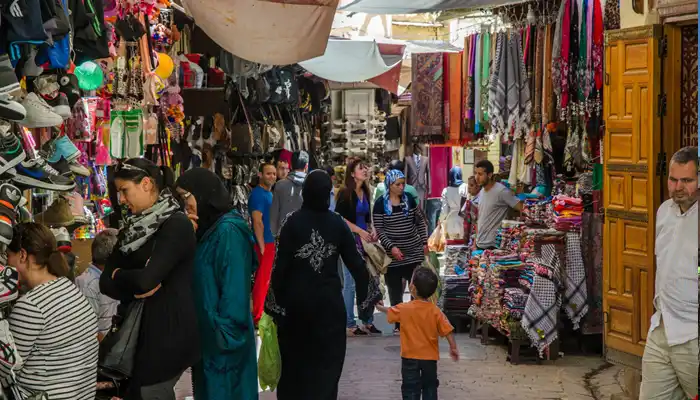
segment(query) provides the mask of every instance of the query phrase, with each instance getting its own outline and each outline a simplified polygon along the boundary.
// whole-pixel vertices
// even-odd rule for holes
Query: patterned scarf
[[[386,175],[384,182],[386,190],[383,197],[384,203],[384,207],[385,215],[392,215],[393,209],[390,198],[390,186],[398,180],[401,179],[406,179],[402,171],[396,170],[389,170]],[[409,210],[408,207],[408,200],[405,191],[402,195],[401,201],[401,205],[404,215],[408,215]]]
[[[143,244],[147,242],[150,238],[160,227],[162,223],[175,213],[181,209],[180,205],[175,199],[169,190],[167,189],[161,192],[155,204],[148,209],[139,214],[129,216],[126,221],[126,225],[122,230],[122,237],[120,241],[120,250],[125,254],[129,254],[139,249]]]

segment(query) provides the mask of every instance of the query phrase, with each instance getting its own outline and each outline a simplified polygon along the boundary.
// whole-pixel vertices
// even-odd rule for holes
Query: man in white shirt
[[[698,147],[686,147],[677,152],[671,159],[668,183],[670,199],[663,203],[657,211],[655,252],[657,263],[654,305],[656,312],[652,317],[642,364],[642,380],[640,400],[685,400],[693,398],[698,394],[698,366],[699,362],[698,331],[698,280],[697,269],[698,206],[697,202],[698,182]]]

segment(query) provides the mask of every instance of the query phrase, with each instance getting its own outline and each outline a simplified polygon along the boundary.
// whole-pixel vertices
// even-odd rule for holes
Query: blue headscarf
[[[384,209],[386,215],[391,215],[393,211],[393,207],[391,203],[390,196],[390,186],[398,180],[401,179],[405,179],[404,173],[399,170],[390,170],[386,173],[384,182],[385,186],[384,201]],[[401,203],[404,215],[408,216],[408,199],[405,190],[402,194]]]
[[[450,187],[458,187],[462,185],[463,184],[462,175],[462,171],[460,167],[458,166],[454,166],[450,169],[448,179],[448,183]]]

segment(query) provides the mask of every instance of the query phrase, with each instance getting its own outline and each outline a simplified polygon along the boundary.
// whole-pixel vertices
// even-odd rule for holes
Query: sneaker
[[[43,149],[48,153],[47,160],[51,163],[55,163],[59,162],[61,157],[70,163],[77,159],[82,153],[66,135],[62,135],[44,145]]]
[[[0,175],[4,174],[18,164],[26,159],[26,155],[19,137],[12,132],[10,122],[0,120]]]
[[[0,243],[7,245],[11,243],[13,235],[13,228],[16,224],[17,212],[17,207],[22,198],[22,193],[18,188],[11,184],[7,183],[0,184]]]
[[[377,329],[375,325],[373,324],[368,324],[364,326],[364,331],[371,335],[379,335],[383,334],[383,332]]]
[[[13,67],[9,57],[6,53],[0,56],[0,94],[9,94],[20,89],[20,85],[17,78],[14,67]]]
[[[37,158],[24,161],[17,165],[17,175],[12,179],[15,183],[29,187],[58,191],[70,191],[74,189],[75,185],[74,181],[64,176],[60,176],[58,171],[49,166],[43,158]]]
[[[23,105],[18,102],[13,100],[7,95],[0,95],[0,118],[1,118],[13,121],[23,121],[26,117],[26,110]]]
[[[66,227],[74,224],[75,220],[72,214],[69,203],[65,198],[59,196],[43,213],[36,214],[34,218],[36,222],[45,224],[50,227]]]
[[[57,250],[64,253],[72,252],[72,246],[71,239],[70,235],[68,231],[65,227],[60,227],[58,228],[50,228],[51,232],[54,234],[57,244]]]
[[[54,112],[63,118],[64,121],[72,117],[72,113],[67,96],[63,93],[59,93],[55,98],[51,99],[44,97],[44,100],[52,107]]]
[[[58,172],[60,176],[63,176],[72,179],[74,178],[74,174],[70,167],[70,163],[63,157],[60,157],[59,161],[54,163],[50,162],[49,161],[49,165]]]
[[[0,304],[4,304],[16,300],[19,294],[18,275],[17,270],[8,266],[0,267]]]
[[[63,123],[63,118],[54,112],[52,107],[47,104],[44,100],[35,93],[32,92],[27,95],[22,103],[26,111],[26,116],[19,123],[28,128],[41,128],[58,126]]]
[[[88,224],[88,219],[86,216],[84,208],[84,199],[80,194],[76,192],[72,192],[63,196],[68,202],[70,209],[76,224]]]
[[[76,160],[74,160],[68,164],[70,169],[74,174],[86,177],[89,177],[91,174],[91,170],[81,164]]]

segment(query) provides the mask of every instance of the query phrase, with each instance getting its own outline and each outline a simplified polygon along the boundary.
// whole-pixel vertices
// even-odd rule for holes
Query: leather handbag
[[[136,300],[131,302],[128,306],[124,316],[119,322],[114,324],[112,328],[107,334],[100,345],[98,364],[101,369],[121,374],[128,378],[132,376],[135,360],[135,356],[143,311],[144,300]]]
[[[236,123],[231,125],[231,150],[240,153],[251,153],[253,150],[253,128],[247,111],[241,95],[238,92],[238,96],[240,101],[239,109],[242,108],[247,123],[243,124]],[[232,120],[233,122],[238,111],[237,109]]]

